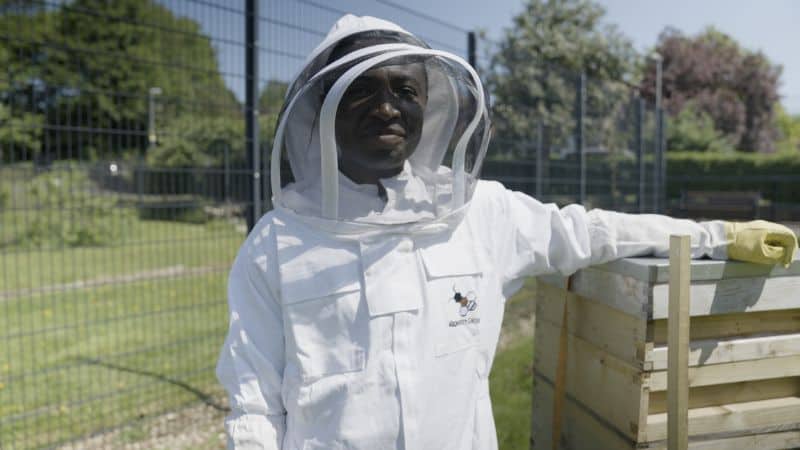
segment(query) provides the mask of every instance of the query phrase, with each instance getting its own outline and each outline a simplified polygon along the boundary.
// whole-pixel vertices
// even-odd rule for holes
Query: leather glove
[[[790,265],[798,246],[797,237],[792,230],[783,225],[761,220],[740,223],[732,222],[725,222],[726,237],[729,242],[727,249],[729,259],[764,264],[771,264],[782,263],[786,268]]]

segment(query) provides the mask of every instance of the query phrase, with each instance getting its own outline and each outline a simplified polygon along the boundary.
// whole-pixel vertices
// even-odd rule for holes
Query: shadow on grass
[[[212,396],[189,384],[183,381],[172,378],[159,373],[149,371],[120,365],[111,363],[93,358],[81,357],[77,358],[84,363],[147,377],[176,386],[192,394],[205,404],[213,408],[218,411],[225,412],[229,412],[229,408],[216,402]]]

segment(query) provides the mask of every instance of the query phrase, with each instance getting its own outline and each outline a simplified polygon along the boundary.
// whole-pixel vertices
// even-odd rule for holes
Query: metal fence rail
[[[463,28],[389,0],[356,0],[333,3],[312,0],[248,1],[197,0],[55,1],[3,1],[0,7],[0,307],[0,449],[86,447],[89,435],[94,448],[120,448],[136,439],[136,433],[107,433],[200,401],[224,411],[226,402],[212,372],[227,325],[225,275],[250,223],[270,206],[265,156],[286,84],[333,22],[345,12],[391,18],[435,46],[464,56],[491,45]],[[484,174],[547,201],[565,203],[583,200],[590,205],[645,212],[653,208],[656,139],[654,133],[655,113],[629,92],[612,108],[587,101],[575,103],[571,121],[559,125],[558,136],[542,122],[526,141],[495,140]],[[573,73],[576,99],[592,80]]]

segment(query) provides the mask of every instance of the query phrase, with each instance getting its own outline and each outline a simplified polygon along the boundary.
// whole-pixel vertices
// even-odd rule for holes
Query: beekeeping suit
[[[691,234],[693,255],[726,258],[724,222],[699,223],[651,215],[633,216],[572,205],[561,209],[507,189],[497,182],[478,180],[490,131],[485,92],[474,70],[458,56],[432,49],[394,24],[374,18],[347,16],[336,24],[289,87],[277,129],[271,162],[274,209],[260,219],[238,253],[229,278],[230,329],[217,366],[217,376],[230,395],[231,412],[225,422],[230,448],[302,450],[359,449],[496,449],[497,445],[487,380],[495,352],[506,300],[521,286],[523,277],[557,272],[568,274],[589,265],[635,254],[667,254],[669,233]],[[336,127],[343,115],[342,99],[366,72],[387,66],[414,67],[424,77],[424,102],[419,99],[421,130],[398,115],[371,139],[390,144],[403,143],[405,153],[395,160],[396,172],[373,183],[359,183],[344,174],[347,155]],[[363,35],[376,42],[332,58],[332,54],[343,39]],[[373,91],[354,87],[355,93],[369,99]],[[411,95],[401,86],[398,96]]]

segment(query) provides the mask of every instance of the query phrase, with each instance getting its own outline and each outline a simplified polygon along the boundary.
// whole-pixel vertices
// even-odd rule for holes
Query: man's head
[[[402,171],[404,162],[415,151],[420,139],[428,93],[427,76],[422,62],[412,62],[401,64],[391,63],[370,69],[354,80],[345,92],[338,107],[335,126],[337,142],[340,149],[339,170],[357,183],[376,183],[379,179],[395,175]],[[355,50],[368,46],[388,43],[384,37],[360,37],[352,40],[344,40],[332,51],[329,62]]]

